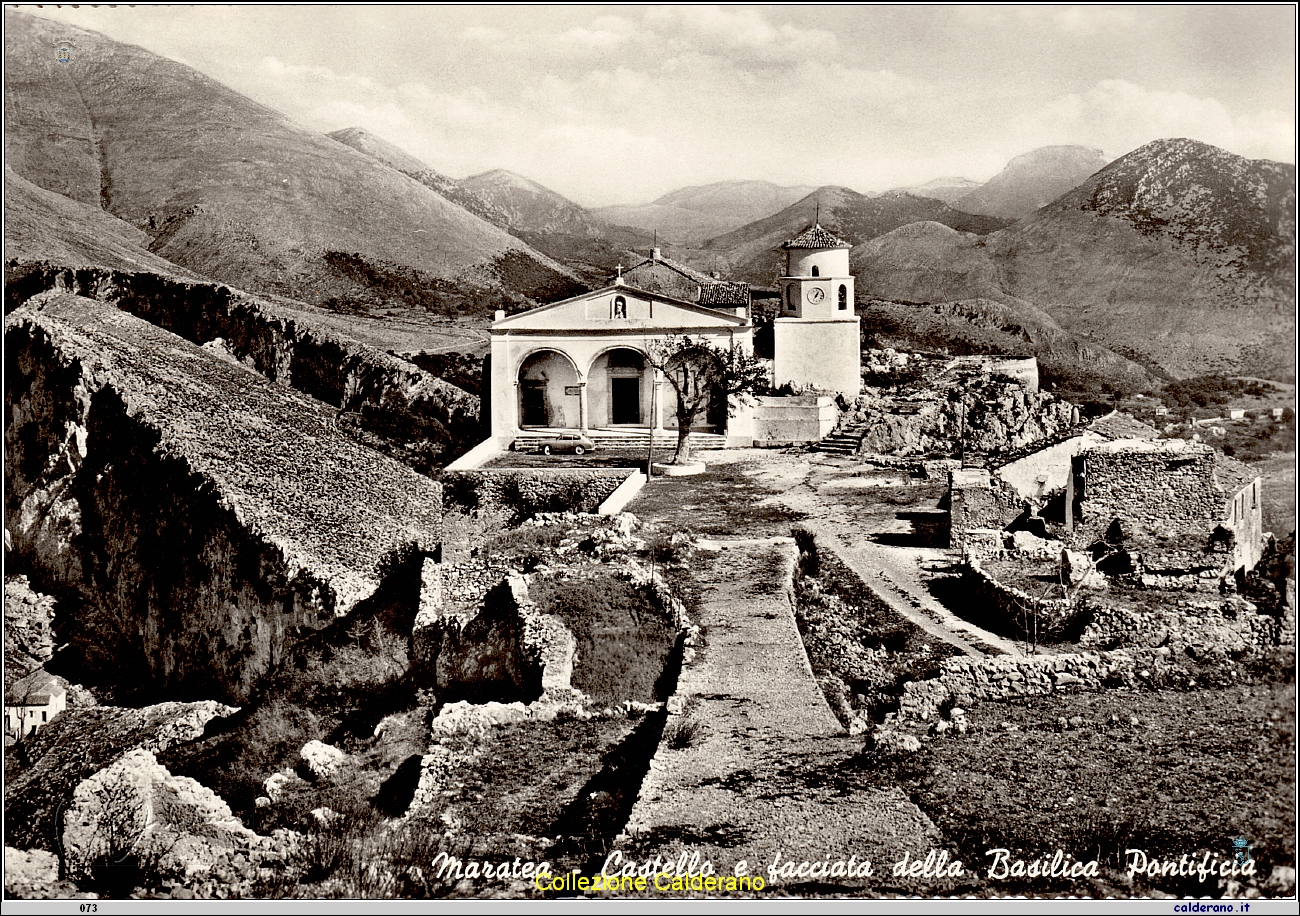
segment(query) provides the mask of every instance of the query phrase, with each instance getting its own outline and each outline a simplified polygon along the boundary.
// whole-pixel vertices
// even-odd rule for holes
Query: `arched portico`
[[[516,377],[516,420],[519,428],[585,428],[583,404],[585,379],[580,376],[576,363],[567,353],[559,349],[543,348],[530,353],[520,362]]]
[[[654,417],[654,370],[648,365],[645,352],[635,346],[617,345],[602,349],[592,360],[587,372],[588,386],[589,421],[593,427],[650,427]]]

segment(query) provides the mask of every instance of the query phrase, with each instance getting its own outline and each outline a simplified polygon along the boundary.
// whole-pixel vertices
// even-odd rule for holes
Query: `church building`
[[[754,329],[749,312],[748,286],[719,280],[666,259],[655,248],[648,259],[619,274],[609,286],[510,316],[499,310],[490,330],[491,420],[493,437],[501,448],[530,433],[545,435],[564,429],[617,437],[641,430],[676,430],[674,392],[645,360],[652,344],[675,334],[701,338],[722,349],[735,345],[752,354]],[[853,279],[848,270],[848,244],[816,225],[784,245],[787,253],[787,275],[779,278],[783,305],[775,323],[774,383],[856,395],[860,389],[859,322],[853,311]],[[730,447],[748,446],[754,442],[754,408],[716,398],[695,429],[715,433]]]

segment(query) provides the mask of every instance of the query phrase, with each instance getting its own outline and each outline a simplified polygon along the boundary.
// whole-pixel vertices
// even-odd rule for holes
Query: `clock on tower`
[[[817,224],[781,246],[787,251],[787,275],[780,277],[781,306],[774,324],[774,382],[778,387],[787,383],[853,395],[860,393],[860,320],[854,312],[854,280],[849,269],[849,244]]]

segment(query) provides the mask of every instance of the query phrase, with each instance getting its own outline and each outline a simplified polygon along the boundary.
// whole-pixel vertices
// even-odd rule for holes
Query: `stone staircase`
[[[816,443],[814,447],[817,451],[849,457],[858,455],[867,428],[863,425],[855,425],[842,428]]]

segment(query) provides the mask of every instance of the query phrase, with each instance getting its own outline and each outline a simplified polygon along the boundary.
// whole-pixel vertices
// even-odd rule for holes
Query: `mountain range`
[[[97,208],[148,235],[147,250],[190,271],[255,292],[355,308],[376,300],[367,288],[411,284],[544,298],[581,288],[573,271],[423,184],[330,137],[314,133],[184,65],[89,32],[6,9],[6,159],[15,173],[35,186]],[[55,40],[71,37],[79,49],[71,63],[61,64],[49,50]]]
[[[765,181],[731,180],[700,186],[687,187],[666,194],[649,204],[601,207],[594,213],[609,222],[656,232],[663,243],[695,246],[707,240],[779,211],[804,197],[816,189],[804,186],[784,187]]]
[[[855,247],[850,255],[860,294],[892,300],[936,303],[978,296],[1019,308],[1029,302],[1066,330],[1163,373],[1180,376],[1218,372],[1285,378],[1294,374],[1295,330],[1295,168],[1270,161],[1248,160],[1192,139],[1154,141],[1113,162],[1070,191],[1004,230],[980,236],[929,224],[904,227]]]
[[[98,35],[6,9],[5,266],[41,261],[204,278],[331,312],[334,325],[365,321],[367,331],[417,315],[429,328],[453,315],[481,323],[497,308],[518,309],[604,283],[617,263],[630,263],[654,243],[692,266],[767,289],[783,269],[782,243],[817,221],[849,242],[865,328],[891,342],[1036,353],[1046,362],[1133,384],[1217,370],[1285,378],[1295,373],[1295,167],[1243,158],[1193,140],[1159,140],[1111,162],[1089,147],[1047,147],[1017,157],[985,184],[950,177],[880,194],[742,180],[682,188],[641,207],[585,208],[530,179],[501,169],[453,179],[391,143],[357,128],[317,134],[181,64]],[[49,52],[54,40],[70,37],[79,51],[63,65]]]

